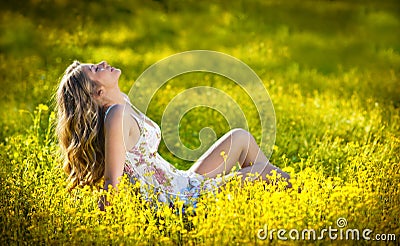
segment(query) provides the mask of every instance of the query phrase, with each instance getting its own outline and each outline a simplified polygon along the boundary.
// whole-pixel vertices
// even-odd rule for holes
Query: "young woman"
[[[197,160],[188,171],[179,170],[163,159],[157,152],[161,137],[159,126],[133,106],[126,95],[121,92],[118,83],[121,70],[110,66],[104,61],[97,64],[82,64],[75,61],[66,70],[61,80],[57,93],[57,104],[58,118],[57,133],[62,150],[65,155],[64,169],[67,174],[71,189],[77,186],[90,185],[97,183],[104,177],[104,187],[107,191],[109,185],[116,187],[122,174],[127,174],[133,182],[138,180],[152,189],[161,201],[170,203],[177,196],[185,200],[197,197],[202,190],[214,188],[221,184],[219,176],[230,172],[238,162],[242,168],[236,172],[244,178],[249,174],[259,174],[264,181],[269,182],[268,177],[274,169],[284,180],[288,182],[287,187],[291,187],[289,180],[289,175],[271,164],[263,153],[250,133],[242,129],[235,129],[228,132]],[[224,152],[225,156],[220,155]]]

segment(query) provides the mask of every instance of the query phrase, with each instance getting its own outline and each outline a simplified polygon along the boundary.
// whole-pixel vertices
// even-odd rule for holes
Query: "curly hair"
[[[104,165],[105,160],[104,151],[104,109],[94,100],[93,95],[95,93],[96,83],[90,79],[82,69],[81,65],[78,61],[74,61],[66,70],[60,82],[57,92],[56,107],[58,119],[56,131],[60,146],[64,162],[63,167],[68,176],[69,186],[69,190],[73,190],[76,186],[93,185],[99,182],[102,178],[104,174]]]

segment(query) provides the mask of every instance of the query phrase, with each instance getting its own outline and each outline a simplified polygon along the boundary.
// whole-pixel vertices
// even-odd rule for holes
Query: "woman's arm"
[[[117,104],[110,109],[106,117],[104,126],[105,132],[105,166],[104,177],[105,181],[104,188],[107,192],[110,184],[116,189],[120,180],[119,179],[123,174],[127,149],[133,148],[136,144],[140,137],[140,131],[139,124],[131,118],[129,108],[125,105]],[[99,206],[101,210],[104,210],[104,205],[108,204],[104,196],[102,197]]]
[[[104,127],[105,131],[105,167],[104,176],[105,180],[104,189],[107,190],[110,183],[115,189],[119,181],[119,179],[123,174],[125,159],[124,133],[123,125],[124,109],[124,105],[115,105],[108,113],[106,118]]]
[[[111,185],[116,189],[119,182],[119,178],[123,175],[123,173],[125,158],[124,133],[123,125],[124,109],[124,105],[116,105],[111,108],[106,117],[104,125],[105,135],[105,164],[104,177],[105,181],[104,185],[104,189],[108,191],[108,186]],[[100,198],[98,205],[100,210],[103,211],[105,210],[105,206],[109,204],[105,196]]]

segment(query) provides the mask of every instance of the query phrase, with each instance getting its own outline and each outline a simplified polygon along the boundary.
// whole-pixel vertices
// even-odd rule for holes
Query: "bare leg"
[[[278,168],[272,165],[257,144],[253,136],[248,132],[242,129],[235,129],[230,131],[214,143],[214,145],[202,155],[199,159],[189,170],[203,175],[210,178],[214,178],[219,174],[224,174],[229,173],[238,162],[241,167],[239,174],[243,175],[244,179],[249,173],[255,174],[257,171],[265,181],[269,182],[267,176],[270,175],[272,170],[276,170],[284,179],[289,180],[289,175]],[[226,160],[221,156],[221,152],[225,152]],[[288,187],[291,187],[290,182]]]

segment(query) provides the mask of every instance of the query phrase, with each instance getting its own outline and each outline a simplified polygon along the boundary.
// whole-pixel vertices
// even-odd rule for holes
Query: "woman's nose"
[[[105,61],[103,61],[99,64],[102,65],[103,67],[107,67],[108,63]]]

